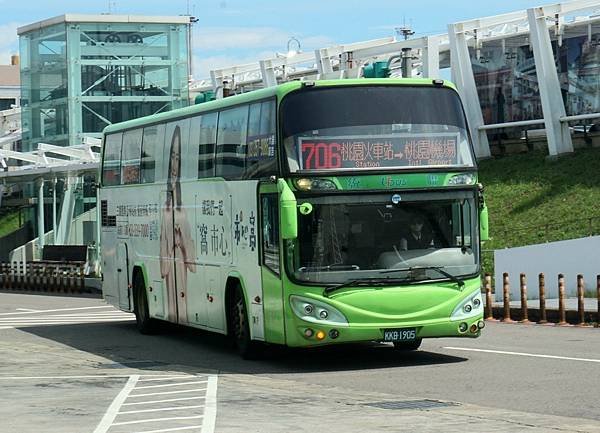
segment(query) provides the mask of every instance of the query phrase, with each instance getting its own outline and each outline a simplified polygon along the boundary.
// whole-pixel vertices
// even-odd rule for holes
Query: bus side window
[[[164,139],[164,125],[154,125],[143,129],[143,138],[141,158],[141,183],[155,183],[157,154],[162,153],[162,143]]]
[[[217,135],[217,126],[218,112],[206,114],[193,120],[200,123],[199,131],[198,165],[198,178],[209,178],[215,176],[215,150]]]
[[[142,129],[138,129],[136,130],[126,131],[123,135],[123,142],[121,154],[121,180],[122,184],[135,184],[140,182],[140,162],[142,139]]]
[[[220,112],[218,123],[216,162],[216,175],[228,179],[238,179],[242,178],[244,170],[246,150],[247,125],[249,105],[244,105]]]
[[[275,150],[275,133],[276,129],[275,118],[275,100],[271,100],[250,105],[248,133],[248,140],[246,160],[245,178],[263,178],[277,173],[277,166]]]
[[[103,165],[102,174],[102,184],[105,186],[119,185],[121,183],[120,178],[120,163],[122,139],[123,135],[122,133],[118,133],[105,136]]]
[[[277,194],[269,194],[261,196],[262,230],[262,263],[276,274],[280,274],[279,236],[278,198]]]

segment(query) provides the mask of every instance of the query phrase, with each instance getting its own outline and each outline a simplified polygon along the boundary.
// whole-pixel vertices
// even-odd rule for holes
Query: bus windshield
[[[316,87],[293,93],[283,99],[281,111],[283,140],[289,172],[320,170],[353,170],[442,167],[474,167],[474,159],[461,103],[458,94],[451,89],[429,86],[361,86],[317,88]]]
[[[337,284],[357,279],[390,278],[417,281],[444,278],[440,270],[454,277],[472,275],[478,272],[478,247],[475,193],[471,191],[447,191],[445,192],[406,193],[392,203],[389,195],[335,195],[299,198],[299,203],[311,203],[313,211],[307,215],[298,215],[298,237],[289,262],[296,280],[318,284]],[[409,272],[414,268],[421,268],[420,272]]]

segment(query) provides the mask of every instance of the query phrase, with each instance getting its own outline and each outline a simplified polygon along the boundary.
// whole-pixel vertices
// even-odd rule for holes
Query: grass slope
[[[0,217],[0,237],[7,235],[20,228],[19,221],[19,212],[15,211],[7,214]]]
[[[491,250],[506,247],[513,247],[582,237],[600,233],[600,148],[578,150],[573,154],[564,156],[556,160],[549,160],[544,152],[534,152],[483,161],[479,164],[480,181],[485,185],[485,196],[489,211],[491,240],[484,244],[484,271],[489,273],[493,270]]]

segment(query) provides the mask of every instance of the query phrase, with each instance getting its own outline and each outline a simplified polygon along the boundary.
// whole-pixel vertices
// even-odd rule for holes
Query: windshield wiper
[[[331,271],[357,270],[361,269],[358,265],[350,264],[351,265],[343,264],[334,264],[332,265],[321,266],[307,267],[302,267],[298,268],[298,271],[303,272],[310,272]]]
[[[414,267],[393,269],[382,271],[381,270],[380,274],[385,274],[399,272],[411,272],[417,270],[434,270],[452,281],[457,284],[461,291],[465,284],[463,280],[448,272],[443,269],[444,268],[433,266],[412,266]]]
[[[402,279],[386,277],[384,278],[373,278],[355,279],[344,282],[344,283],[328,286],[324,289],[323,296],[327,296],[331,293],[340,289],[350,287],[354,287],[362,285],[366,285],[370,286],[381,285],[392,282],[405,282],[407,279]]]

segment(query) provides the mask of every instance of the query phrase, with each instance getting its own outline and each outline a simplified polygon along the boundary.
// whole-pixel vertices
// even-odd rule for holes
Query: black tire
[[[157,330],[156,321],[150,318],[148,303],[145,285],[143,279],[138,276],[134,280],[134,286],[133,290],[134,298],[134,311],[136,319],[136,326],[140,333],[147,335],[154,334]]]
[[[238,352],[243,359],[255,359],[259,357],[261,352],[261,348],[259,343],[251,340],[249,326],[248,316],[244,294],[241,287],[237,286],[234,291],[229,307],[229,313],[228,311],[230,329],[229,333],[233,340]]]
[[[395,350],[402,351],[415,351],[421,346],[422,340],[421,338],[416,339],[416,340],[408,342],[397,342],[393,343],[394,345]]]

